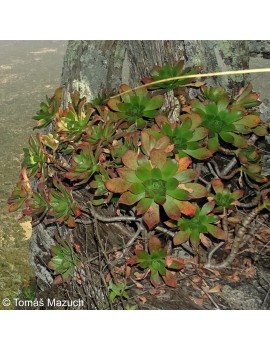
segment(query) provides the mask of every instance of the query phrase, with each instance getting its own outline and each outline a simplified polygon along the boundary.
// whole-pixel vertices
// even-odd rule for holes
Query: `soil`
[[[33,273],[29,263],[27,239],[31,236],[31,230],[29,220],[24,223],[18,223],[19,213],[9,214],[7,210],[7,199],[18,179],[23,153],[23,147],[27,147],[29,137],[35,124],[31,117],[39,110],[39,102],[46,100],[46,95],[52,96],[55,90],[60,84],[63,59],[67,43],[66,41],[0,41],[0,152],[0,253],[0,301],[4,298],[11,298],[12,302],[14,297],[19,293],[23,284],[33,277]],[[0,302],[0,308],[13,308],[13,306],[3,307]]]

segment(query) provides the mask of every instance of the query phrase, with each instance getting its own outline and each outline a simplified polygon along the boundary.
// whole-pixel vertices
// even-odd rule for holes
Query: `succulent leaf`
[[[195,251],[197,250],[200,242],[200,233],[209,233],[215,237],[219,239],[224,240],[227,238],[225,232],[220,228],[214,224],[218,219],[215,215],[211,215],[211,212],[215,206],[215,202],[207,202],[201,209],[195,204],[196,210],[194,216],[190,218],[184,217],[180,218],[178,222],[179,232],[175,236],[173,240],[176,245],[177,245],[186,241],[189,239]]]

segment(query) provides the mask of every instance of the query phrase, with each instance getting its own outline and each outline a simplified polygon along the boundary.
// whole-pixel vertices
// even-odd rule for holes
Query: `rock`
[[[260,294],[255,287],[249,284],[243,284],[240,282],[234,287],[228,285],[224,285],[220,293],[217,294],[221,299],[225,305],[229,307],[229,309],[236,310],[257,310],[261,308],[263,301]]]

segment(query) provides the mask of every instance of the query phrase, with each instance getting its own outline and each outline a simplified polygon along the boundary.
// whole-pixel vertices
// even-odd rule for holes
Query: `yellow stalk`
[[[248,74],[255,73],[259,73],[270,72],[270,68],[261,68],[257,69],[240,70],[232,71],[216,72],[208,73],[196,74],[184,76],[177,76],[155,81],[142,85],[132,88],[111,97],[109,98],[111,99],[119,97],[130,92],[132,92],[142,88],[144,88],[155,85],[161,83],[172,81],[180,79],[198,78],[209,77],[217,76],[230,75]]]

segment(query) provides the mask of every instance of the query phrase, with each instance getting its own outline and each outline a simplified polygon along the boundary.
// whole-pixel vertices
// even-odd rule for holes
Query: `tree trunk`
[[[90,99],[97,96],[100,91],[104,89],[110,93],[113,88],[117,89],[122,82],[132,86],[138,85],[142,77],[147,76],[154,65],[161,65],[167,62],[172,64],[181,59],[185,59],[188,65],[201,65],[203,68],[203,72],[208,72],[243,69],[247,69],[249,65],[249,41],[170,41],[73,41],[69,42],[65,57],[62,78],[62,82],[69,92],[77,89]],[[228,76],[208,78],[208,83],[223,86],[228,89],[238,89],[246,83],[246,76],[241,75],[239,76]]]
[[[247,41],[180,41],[70,41],[66,52],[62,75],[62,84],[70,94],[74,89],[78,90],[90,100],[97,96],[102,91],[110,95],[113,89],[117,89],[121,83],[125,83],[133,87],[139,84],[142,77],[147,76],[154,65],[161,65],[167,62],[172,64],[181,59],[185,59],[187,66],[199,65],[203,66],[203,72],[208,72],[243,69],[247,69],[249,65],[249,45]],[[45,227],[43,223],[34,227],[31,242],[31,256],[32,264],[36,273],[40,287],[44,289],[53,283],[53,277],[47,266],[50,256],[50,248],[54,241],[55,231],[62,237],[71,229],[54,224]],[[120,229],[113,225],[107,224],[99,225],[100,236],[110,248],[130,239],[134,232],[134,228],[122,224]],[[96,253],[97,239],[92,236],[93,225],[87,226],[78,225],[72,232],[77,241],[89,250],[89,255]],[[208,79],[209,84],[216,84],[221,85],[235,93],[246,83],[247,76],[226,76]],[[193,309],[197,307],[190,302],[185,303],[185,296],[180,292],[184,302],[177,307],[181,309]],[[97,298],[88,302],[88,308],[102,308],[102,303],[97,307],[98,293]],[[90,285],[84,293],[85,295],[93,293]],[[102,282],[99,278],[95,277],[97,280],[95,285],[97,289]],[[167,303],[164,308],[178,308]],[[110,208],[103,211],[108,215]],[[107,243],[108,237],[111,242]]]

